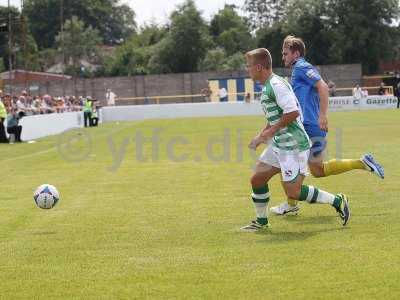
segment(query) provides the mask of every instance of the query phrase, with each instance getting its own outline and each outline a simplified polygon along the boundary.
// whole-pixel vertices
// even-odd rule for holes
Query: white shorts
[[[309,150],[298,152],[289,153],[278,149],[272,146],[268,146],[259,157],[259,161],[268,165],[281,169],[282,176],[283,182],[289,182],[295,180],[299,174],[306,176],[308,175],[308,164]]]

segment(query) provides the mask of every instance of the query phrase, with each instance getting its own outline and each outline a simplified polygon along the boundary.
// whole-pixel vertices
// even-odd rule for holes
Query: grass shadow
[[[339,220],[338,216],[332,215],[326,216],[326,215],[306,216],[293,215],[289,215],[287,216],[283,216],[284,220],[289,222],[307,224],[329,224],[336,223],[340,222],[337,220]]]
[[[286,243],[292,241],[300,241],[305,240],[322,233],[334,232],[346,229],[348,227],[341,227],[337,226],[339,227],[331,228],[321,229],[309,231],[295,232],[283,231],[279,231],[267,230],[263,232],[256,232],[257,235],[263,235],[267,238],[257,242],[264,243]]]

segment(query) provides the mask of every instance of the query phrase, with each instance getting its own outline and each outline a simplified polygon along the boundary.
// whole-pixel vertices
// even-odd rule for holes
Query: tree
[[[330,0],[329,5],[331,14],[329,20],[332,24],[334,35],[333,50],[339,52],[343,63],[362,63],[364,71],[368,73],[373,73],[377,71],[380,60],[394,57],[393,46],[398,42],[398,25],[396,29],[392,24],[393,20],[398,20],[399,16],[399,2],[396,0],[374,0],[364,1],[348,0],[344,1],[336,0]]]
[[[82,59],[86,59],[90,60],[94,58],[98,55],[97,51],[97,47],[101,42],[101,38],[97,29],[94,29],[90,26],[85,28],[85,24],[74,15],[71,19],[66,21],[64,27],[64,33],[59,33],[56,37],[56,43],[60,52],[64,50],[66,65],[72,67],[71,71],[72,75],[77,75],[80,70],[80,62]]]
[[[149,63],[149,68],[152,73],[165,73],[194,72],[198,70],[199,63],[203,58],[211,41],[207,31],[206,25],[195,5],[193,0],[188,0],[178,7],[178,9],[171,14],[171,22],[169,30],[164,39],[159,42],[155,47],[155,51]]]
[[[206,55],[204,59],[200,63],[199,67],[200,71],[210,71],[231,70],[243,70],[245,67],[245,60],[243,52],[238,52],[228,57],[226,53],[222,48],[214,48],[216,49],[209,50]]]
[[[154,51],[155,45],[161,41],[167,32],[164,27],[158,27],[155,23],[151,23],[140,28],[140,32],[135,34],[129,39],[121,45],[116,48],[114,55],[104,58],[104,64],[102,69],[97,74],[108,76],[125,76],[143,74],[147,74],[150,72],[148,67],[149,61]]]
[[[234,5],[225,5],[224,9],[220,10],[212,19],[210,25],[210,32],[215,42],[219,47],[223,48],[228,55],[232,55],[237,52],[244,52],[252,48],[254,48],[255,44],[250,32],[249,28],[245,19],[238,15]]]
[[[24,12],[28,17],[30,29],[38,44],[41,49],[52,47],[55,42],[55,37],[61,26],[61,5],[63,2],[63,10],[64,20],[70,19],[75,15],[87,25],[91,25],[93,28],[98,30],[105,44],[111,45],[118,44],[129,37],[133,33],[135,32],[136,26],[134,19],[135,14],[129,6],[125,5],[120,5],[118,0],[45,0],[25,0]]]
[[[287,34],[295,35],[300,37],[306,42],[306,56],[315,64],[322,64],[341,63],[340,51],[333,51],[334,43],[338,37],[333,22],[334,16],[332,16],[333,11],[326,5],[327,1],[321,0],[317,1],[313,0],[297,0],[289,3],[285,20],[282,31]]]
[[[244,70],[245,68],[245,63],[246,65],[244,54],[240,52],[238,52],[232,55],[227,58],[225,63],[223,67],[224,70]]]
[[[118,76],[125,76],[145,74],[150,73],[147,66],[151,56],[151,51],[150,47],[136,47],[134,41],[131,40],[117,48],[114,55],[106,59],[104,73],[105,75]]]
[[[263,28],[257,31],[257,46],[261,48],[266,48],[270,51],[272,58],[273,67],[282,67],[282,44],[284,39],[289,33],[285,28],[281,22],[277,22],[270,27]]]
[[[206,54],[205,57],[200,63],[199,66],[199,70],[202,71],[214,71],[223,69],[226,59],[226,52],[221,48],[210,49]]]
[[[397,0],[370,0],[361,2],[356,0],[291,0],[286,2],[284,12],[282,16],[257,31],[258,46],[270,48],[275,64],[280,61],[280,52],[283,38],[290,33],[300,37],[305,41],[307,51],[306,56],[313,64],[348,63],[361,63],[365,72],[372,73],[376,72],[379,65],[380,60],[391,58],[395,55],[394,49],[398,43],[399,27],[393,26],[393,20],[399,20],[399,4]],[[259,3],[263,9],[261,1],[252,0],[252,4]],[[264,5],[270,5],[272,1],[266,1]]]
[[[274,23],[282,20],[286,14],[286,3],[290,1],[280,0],[245,0],[244,8],[248,12],[249,16],[249,21],[253,29],[260,29],[260,28],[272,26]]]
[[[38,57],[38,51],[36,43],[29,31],[25,20],[16,7],[11,7],[11,22],[12,55],[13,68],[18,68],[32,70],[39,70]],[[0,6],[0,21],[2,30],[0,33],[0,57],[3,57],[4,67],[9,70],[9,45],[8,40],[9,36],[8,29],[9,11],[8,7]]]

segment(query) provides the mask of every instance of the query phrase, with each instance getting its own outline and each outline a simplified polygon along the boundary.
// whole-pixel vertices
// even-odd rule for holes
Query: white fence
[[[253,102],[249,103],[241,102],[220,102],[218,103],[194,103],[174,104],[152,105],[120,106],[103,108],[101,113],[103,122],[120,121],[140,120],[147,119],[161,119],[182,118],[205,117],[233,116],[254,115],[263,115],[259,102]],[[331,97],[329,101],[329,110],[334,111],[362,110],[379,109],[392,109],[396,107],[397,102],[397,98],[393,96],[371,96],[358,100],[350,96],[348,97]]]
[[[20,124],[23,128],[21,136],[21,139],[25,141],[30,140],[36,139],[52,135],[58,134],[70,129],[80,127],[82,126],[83,114],[80,112],[68,112],[68,113],[37,115],[24,117],[20,120]]]
[[[329,111],[341,111],[362,110],[385,109],[391,109],[396,108],[397,104],[397,97],[393,96],[371,96],[365,97],[361,99],[356,99],[351,96],[346,97],[331,97],[329,100]]]
[[[215,117],[230,116],[263,115],[259,102],[246,103],[244,102],[225,102],[221,103],[195,103],[150,105],[120,106],[112,107],[106,107],[100,110],[100,118],[103,122],[122,121],[128,121],[150,119],[192,118],[197,117]],[[23,117],[20,122],[23,127],[21,140],[29,140],[41,138],[46,136],[58,134],[73,128],[78,128],[83,126],[83,112],[72,112],[68,113],[39,115]],[[334,111],[364,110],[377,109],[394,109],[397,104],[397,98],[393,96],[371,96],[358,100],[351,97],[331,97],[329,103],[329,110]]]

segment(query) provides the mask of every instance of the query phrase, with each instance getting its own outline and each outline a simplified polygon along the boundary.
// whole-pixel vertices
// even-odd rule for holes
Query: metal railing
[[[186,95],[180,95],[158,96],[152,96],[130,97],[116,97],[116,103],[133,102],[136,104],[140,101],[147,103],[153,102],[157,104],[168,101],[168,100],[181,99],[187,98],[188,99],[198,98],[207,99],[210,103],[212,96],[207,96],[203,94],[190,94]],[[247,97],[245,96],[249,93],[243,92],[239,93],[227,93],[227,97],[232,96],[242,96]],[[393,95],[393,86],[384,86],[383,88],[386,90],[388,95]],[[350,92],[351,95],[354,88],[348,87],[350,88],[337,88],[336,90],[337,92],[341,91]],[[256,99],[262,92],[251,92],[250,95],[250,100]],[[362,90],[378,90],[381,86],[371,86],[369,87],[361,87]],[[195,101],[198,102],[205,102],[203,101]]]

